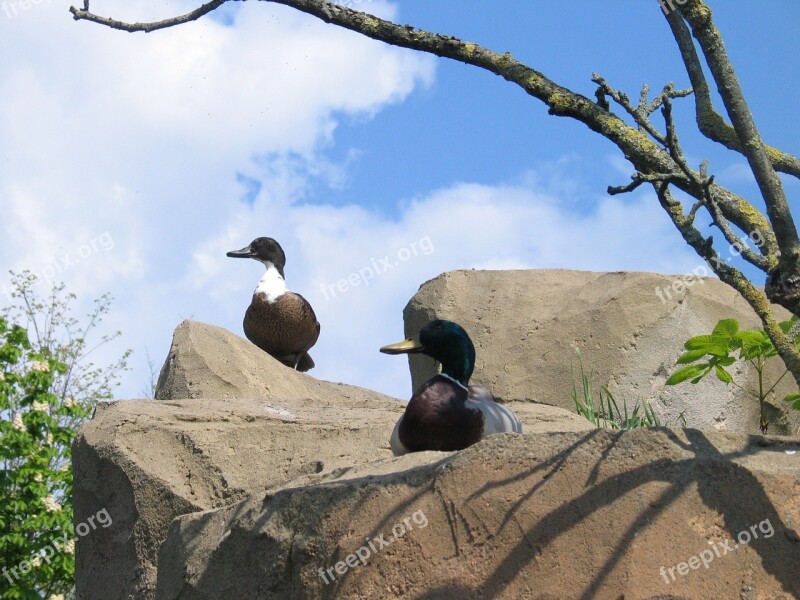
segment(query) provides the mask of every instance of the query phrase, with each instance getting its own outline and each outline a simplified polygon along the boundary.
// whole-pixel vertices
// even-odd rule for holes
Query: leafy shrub
[[[88,346],[89,332],[99,324],[110,305],[110,298],[104,296],[97,300],[93,310],[82,325],[70,315],[73,295],[64,293],[63,285],[54,286],[46,300],[40,299],[33,289],[39,283],[34,275],[24,272],[19,275],[12,273],[13,297],[18,302],[0,311],[0,492],[0,599],[67,599],[73,596],[75,562],[72,493],[71,446],[77,427],[87,419],[98,401],[111,398],[111,391],[119,375],[125,369],[129,350],[111,366],[97,367],[86,359],[89,354],[118,335],[102,336],[94,347]]]

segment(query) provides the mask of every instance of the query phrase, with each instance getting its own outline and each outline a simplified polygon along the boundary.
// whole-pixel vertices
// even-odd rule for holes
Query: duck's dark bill
[[[249,258],[253,256],[250,246],[234,251],[230,251],[225,254],[229,257],[234,257]]]
[[[405,341],[390,344],[380,348],[380,352],[388,354],[415,353],[423,351],[424,347],[420,344],[412,340],[403,340]]]

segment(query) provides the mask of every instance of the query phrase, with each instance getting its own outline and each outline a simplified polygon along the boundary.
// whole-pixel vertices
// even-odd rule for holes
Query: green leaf
[[[757,331],[741,331],[737,336],[742,341],[741,350],[741,357],[748,360],[761,356],[768,357],[777,355],[771,341],[767,335],[763,330]]]
[[[779,323],[779,326],[783,333],[788,333],[792,327],[797,321],[798,317],[796,315],[792,315],[792,318],[788,320]]]
[[[800,393],[793,393],[795,394],[790,394],[786,396],[783,400],[785,402],[795,402],[799,400],[800,400]]]
[[[745,345],[758,345],[770,340],[763,330],[746,330],[738,333],[737,336]]]
[[[693,350],[704,349],[708,347],[716,345],[721,341],[720,338],[710,335],[699,335],[691,338],[684,343],[685,350]]]
[[[715,367],[716,374],[719,380],[727,384],[731,383],[733,380],[732,376],[726,371],[718,364]]]
[[[693,362],[705,356],[707,352],[703,349],[699,349],[697,350],[692,350],[687,352],[682,355],[677,359],[676,364],[685,364]]]
[[[726,356],[731,350],[736,348],[739,344],[733,345],[730,337],[702,335],[690,339],[684,345],[685,349],[690,351],[701,350],[708,354],[716,356]]]
[[[721,336],[731,338],[738,332],[739,326],[737,319],[724,319],[719,321],[712,331],[712,336]]]
[[[671,376],[670,376],[666,382],[667,385],[674,385],[696,377],[698,380],[703,377],[710,367],[706,362],[705,364],[691,365],[684,367],[676,372]],[[698,374],[701,377],[697,378]]]

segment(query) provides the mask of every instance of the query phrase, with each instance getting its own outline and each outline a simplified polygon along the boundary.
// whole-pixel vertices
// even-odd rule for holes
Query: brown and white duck
[[[285,281],[284,268],[286,261],[285,253],[277,241],[268,237],[259,237],[252,241],[247,247],[226,253],[228,257],[254,259],[265,265],[266,272],[257,285],[244,317],[243,326],[245,336],[255,345],[286,365],[303,372],[315,367],[314,362],[308,353],[319,337],[320,325],[310,304],[303,296],[289,291]]]

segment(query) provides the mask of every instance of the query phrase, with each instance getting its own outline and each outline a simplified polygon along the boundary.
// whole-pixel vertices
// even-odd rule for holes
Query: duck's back
[[[469,393],[466,405],[479,410],[483,413],[484,420],[483,437],[498,433],[511,432],[522,433],[522,425],[515,413],[508,407],[497,403],[489,390],[482,385],[469,385]]]

